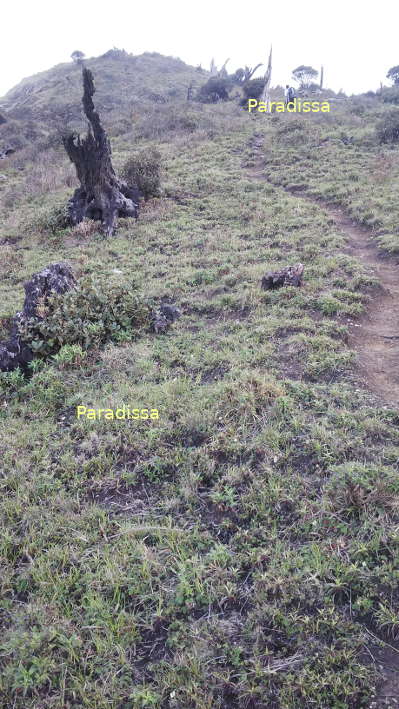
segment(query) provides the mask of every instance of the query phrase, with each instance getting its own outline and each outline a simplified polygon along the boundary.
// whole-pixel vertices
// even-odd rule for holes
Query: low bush
[[[134,339],[142,329],[150,326],[152,311],[149,305],[134,293],[134,284],[110,285],[100,289],[93,280],[86,285],[62,295],[54,295],[45,306],[42,320],[30,320],[21,326],[20,334],[22,339],[40,359],[58,353],[64,346],[78,345],[84,350],[93,346],[98,346],[108,341],[120,342]]]
[[[260,97],[264,88],[265,82],[265,78],[258,78],[247,81],[243,88],[243,92],[246,100],[250,99],[254,99],[258,100]]]
[[[376,130],[377,137],[380,143],[394,143],[399,142],[399,109],[391,109],[377,125]]]
[[[388,88],[384,89],[381,93],[381,97],[383,102],[392,104],[399,105],[399,86],[395,86]]]
[[[47,208],[42,209],[36,213],[34,217],[27,226],[28,230],[33,229],[38,231],[41,233],[48,233],[55,235],[60,231],[67,228],[69,225],[69,220],[66,201],[55,204]]]
[[[122,169],[122,176],[129,184],[137,188],[143,195],[145,200],[160,195],[161,154],[156,149],[145,149],[129,157]]]
[[[211,78],[199,89],[198,97],[200,101],[208,103],[214,103],[220,100],[227,100],[229,97],[229,93],[232,83],[230,79],[216,76]]]

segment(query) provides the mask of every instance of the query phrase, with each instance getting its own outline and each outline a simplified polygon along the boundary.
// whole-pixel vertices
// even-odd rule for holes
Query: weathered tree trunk
[[[298,263],[291,266],[285,267],[279,271],[269,272],[262,278],[261,287],[265,290],[278,288],[284,286],[301,286],[303,276],[304,268],[303,264]]]
[[[24,284],[25,292],[24,308],[13,317],[9,339],[0,343],[0,371],[11,371],[19,367],[26,372],[28,363],[33,360],[34,354],[30,347],[21,340],[20,329],[28,319],[42,319],[41,308],[45,307],[49,296],[56,293],[62,294],[74,288],[76,284],[75,278],[69,264],[57,263],[50,265],[41,271],[33,275],[31,279]]]
[[[76,225],[86,217],[93,219],[100,219],[106,236],[112,235],[115,229],[118,216],[133,217],[138,218],[138,190],[129,186],[117,178],[111,162],[111,146],[107,135],[102,125],[98,114],[94,109],[92,97],[95,91],[92,72],[84,66],[82,72],[84,93],[82,100],[85,114],[89,122],[88,134],[83,138],[74,133],[63,138],[63,143],[70,159],[74,164],[81,187],[77,189],[68,203],[68,211],[71,224]]]
[[[270,88],[272,69],[272,48],[271,46],[269,57],[268,65],[267,70],[265,76],[265,82],[264,86],[260,100],[265,103],[269,104],[270,100]]]

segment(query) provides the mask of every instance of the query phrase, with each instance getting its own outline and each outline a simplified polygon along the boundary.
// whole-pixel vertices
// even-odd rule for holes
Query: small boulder
[[[304,268],[303,264],[299,263],[289,266],[288,266],[278,271],[272,272],[268,272],[262,279],[261,286],[263,290],[275,289],[290,285],[299,287],[302,283]]]
[[[181,312],[176,306],[166,303],[162,303],[159,309],[154,312],[152,320],[152,326],[155,333],[165,333],[172,323],[181,316]]]
[[[31,279],[24,284],[25,296],[23,310],[17,313],[13,319],[9,339],[0,343],[0,371],[11,371],[19,367],[26,372],[27,366],[34,356],[32,351],[20,338],[19,329],[27,320],[33,318],[37,320],[43,318],[39,306],[45,306],[50,296],[56,293],[62,294],[75,287],[76,281],[70,266],[64,263],[56,263],[50,265],[41,271],[33,275]]]

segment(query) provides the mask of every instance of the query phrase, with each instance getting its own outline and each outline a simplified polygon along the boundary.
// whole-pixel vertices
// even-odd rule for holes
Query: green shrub
[[[349,111],[352,115],[358,116],[362,116],[364,115],[366,111],[366,107],[362,101],[360,100],[355,100],[350,104]]]
[[[58,231],[65,229],[69,226],[69,220],[67,210],[67,206],[66,201],[41,210],[36,214],[29,226],[29,228],[33,228],[41,233],[49,233],[53,235],[56,235]]]
[[[84,359],[86,355],[81,346],[76,344],[68,344],[62,346],[58,353],[54,357],[54,361],[58,368],[62,369],[77,366],[79,366]]]
[[[243,87],[243,92],[246,100],[250,99],[254,99],[258,100],[261,95],[265,85],[265,78],[257,78],[248,81]]]
[[[156,149],[145,149],[129,157],[122,168],[122,176],[129,184],[138,188],[146,200],[153,196],[159,196],[160,192],[161,155]]]
[[[149,305],[134,293],[134,285],[113,285],[100,288],[92,281],[83,287],[65,294],[53,296],[46,305],[46,311],[42,320],[31,320],[22,326],[20,332],[23,341],[30,346],[36,356],[44,358],[57,353],[65,346],[77,345],[84,350],[92,346],[98,346],[108,341],[118,341],[135,338],[142,329],[150,325],[152,311]],[[76,358],[80,350],[70,347],[64,350],[59,363],[66,363]]]
[[[208,103],[214,103],[220,100],[227,100],[229,97],[229,91],[231,87],[231,80],[224,77],[215,76],[210,78],[199,90],[198,97],[200,101]]]
[[[377,125],[376,129],[377,137],[380,143],[394,143],[399,142],[399,109],[391,109]]]
[[[381,94],[382,100],[384,103],[388,103],[392,104],[399,105],[399,86],[395,86],[390,88],[384,89],[383,90]]]

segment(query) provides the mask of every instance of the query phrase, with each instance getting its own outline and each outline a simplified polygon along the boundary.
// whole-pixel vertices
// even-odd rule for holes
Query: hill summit
[[[102,115],[108,115],[113,121],[127,116],[143,103],[157,103],[162,104],[184,100],[191,82],[197,87],[205,82],[208,74],[205,70],[187,65],[180,59],[147,52],[136,56],[120,49],[113,48],[101,56],[85,60],[85,64],[93,72],[96,89],[95,104]],[[0,100],[0,111],[3,118],[0,128],[0,144],[8,142],[19,147],[21,134],[31,141],[61,125],[75,126],[82,118],[81,99],[82,91],[81,66],[72,60],[24,79]]]

